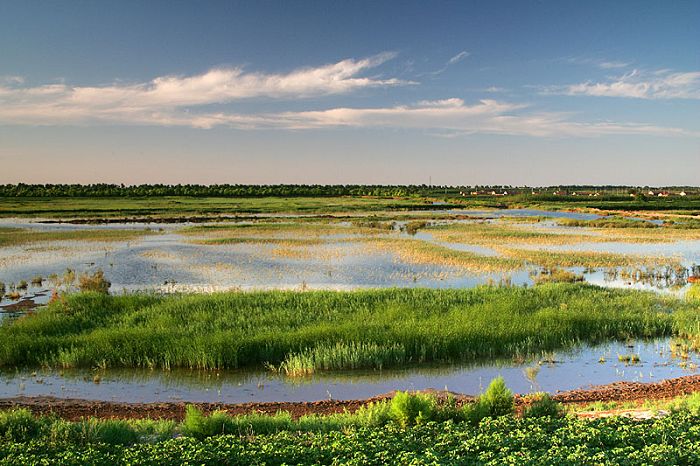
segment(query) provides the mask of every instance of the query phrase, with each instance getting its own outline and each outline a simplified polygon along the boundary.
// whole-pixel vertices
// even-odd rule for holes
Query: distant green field
[[[134,218],[171,219],[225,215],[272,214],[280,213],[311,214],[364,213],[453,208],[472,209],[534,208],[548,210],[589,210],[594,209],[620,211],[658,211],[691,215],[700,215],[700,199],[669,198],[638,200],[617,197],[605,198],[556,198],[549,196],[530,196],[492,197],[488,196],[468,197],[450,195],[442,197],[365,197],[355,196],[333,197],[266,197],[244,198],[167,196],[159,197],[57,197],[42,198],[22,197],[0,197],[0,217],[82,218],[87,219],[112,218]]]
[[[321,214],[343,212],[425,209],[432,206],[432,202],[427,200],[406,198],[395,199],[391,198],[342,197],[330,198],[315,198],[311,197],[281,198],[270,197],[262,198],[204,198],[182,197],[114,198],[0,198],[0,216],[8,217],[89,218],[112,217],[165,217],[235,215],[274,213],[300,213]]]

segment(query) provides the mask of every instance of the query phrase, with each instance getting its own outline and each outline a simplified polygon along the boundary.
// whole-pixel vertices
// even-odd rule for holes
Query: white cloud
[[[601,69],[616,69],[628,67],[633,63],[616,60],[607,60],[598,58],[582,57],[569,57],[561,60],[565,61],[564,62],[577,65],[588,65],[597,67]]]
[[[381,127],[436,130],[456,134],[476,133],[518,135],[541,137],[588,137],[618,134],[644,134],[662,136],[688,135],[687,131],[677,128],[668,128],[642,124],[606,122],[588,123],[570,121],[565,114],[546,112],[524,112],[526,105],[500,102],[493,100],[483,100],[473,105],[467,105],[460,99],[454,98],[436,101],[424,101],[412,106],[400,106],[381,108],[337,108],[325,110],[278,114],[276,123],[288,128],[301,129],[331,127],[353,127],[374,128]]]
[[[156,78],[149,82],[126,85],[118,84],[96,87],[53,84],[35,87],[24,87],[0,85],[0,121],[8,123],[31,123],[46,124],[66,122],[88,122],[95,119],[112,121],[172,112],[182,107],[227,103],[243,99],[258,98],[273,98],[292,99],[346,93],[361,89],[402,85],[409,83],[393,78],[385,79],[361,76],[365,72],[395,57],[394,53],[384,53],[360,60],[348,59],[336,63],[313,68],[302,68],[286,74],[271,74],[247,72],[240,68],[213,69],[203,74],[192,76],[165,76]],[[22,84],[15,79],[14,84]]]
[[[603,82],[594,82],[590,81],[564,86],[551,86],[544,89],[542,93],[549,94],[578,95],[636,98],[643,99],[700,99],[700,71],[690,72],[675,72],[671,70],[659,70],[652,72],[645,72],[634,70],[621,76],[615,77]]]
[[[614,61],[601,61],[596,64],[599,68],[606,69],[613,69],[629,67],[632,64],[628,62]]]
[[[469,106],[462,99],[451,98],[437,101],[422,101],[416,104],[373,108],[353,108],[345,107],[299,112],[285,112],[273,114],[247,115],[221,113],[185,116],[181,115],[160,116],[159,124],[192,126],[203,128],[223,125],[240,129],[271,129],[304,130],[330,128],[389,128],[428,131],[432,134],[447,135],[472,134],[477,133],[540,137],[590,137],[613,135],[698,136],[681,129],[631,123],[601,122],[590,123],[570,121],[565,114],[546,112],[527,112],[527,105],[500,102],[493,100],[484,100]]]
[[[360,89],[395,86],[407,83],[394,78],[367,77],[362,74],[392,58],[394,54],[382,54],[359,60],[350,59],[319,67],[299,69],[286,74],[271,74],[247,72],[239,68],[215,69],[196,76],[163,76],[144,83],[97,86],[71,86],[64,83],[27,87],[19,80],[14,80],[12,85],[0,85],[0,124],[49,125],[90,125],[105,124],[171,126],[206,128],[221,126],[247,130],[262,129],[296,130],[330,128],[394,128],[428,131],[433,134],[462,134],[475,133],[521,135],[540,137],[580,136],[585,137],[613,134],[691,135],[682,129],[630,123],[601,122],[593,123],[575,122],[566,114],[533,111],[527,105],[488,99],[469,104],[458,98],[421,101],[415,104],[378,107],[342,107],[296,111],[284,111],[261,113],[243,113],[231,110],[212,111],[213,104],[225,104],[253,98],[299,99],[306,97],[348,93]],[[683,74],[660,71],[654,76],[676,87],[692,85],[695,79]],[[450,60],[456,62],[465,58],[467,53],[462,51]],[[500,88],[492,88],[489,92],[499,92]]]

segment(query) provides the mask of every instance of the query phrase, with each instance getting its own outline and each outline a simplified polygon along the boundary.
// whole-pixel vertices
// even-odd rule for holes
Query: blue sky
[[[249,183],[420,183],[471,184],[700,184],[700,1],[616,1],[362,2],[260,1],[242,2],[126,1],[16,2],[0,0],[0,182]]]

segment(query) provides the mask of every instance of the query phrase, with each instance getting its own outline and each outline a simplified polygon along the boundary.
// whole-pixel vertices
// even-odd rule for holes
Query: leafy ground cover
[[[184,437],[149,443],[113,443],[99,442],[84,444],[46,439],[32,440],[25,442],[11,440],[0,443],[0,464],[277,464],[450,464],[549,464],[553,465],[576,464],[697,464],[700,445],[700,418],[687,413],[678,413],[659,419],[637,421],[620,417],[592,420],[553,417],[515,418],[508,416],[484,420],[476,426],[452,421],[431,422],[408,426],[392,423],[379,427],[349,427],[339,431],[296,432],[291,431],[254,435],[227,434],[204,438]]]

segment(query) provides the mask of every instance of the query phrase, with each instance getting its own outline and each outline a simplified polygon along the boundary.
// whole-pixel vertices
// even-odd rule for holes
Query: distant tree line
[[[151,197],[174,196],[205,197],[329,197],[346,196],[417,197],[438,194],[445,194],[447,189],[451,192],[454,188],[419,185],[386,186],[380,185],[233,185],[226,184],[218,185],[169,185],[161,184],[128,186],[113,184],[20,184],[0,185],[0,197]]]
[[[537,195],[543,197],[552,196],[556,192],[564,192],[568,194],[579,191],[596,192],[606,196],[627,196],[631,193],[644,193],[649,189],[685,190],[689,194],[697,194],[700,190],[696,187],[671,187],[657,188],[626,186],[595,186],[591,185],[536,187],[502,185],[454,186],[408,185],[309,185],[289,184],[267,185],[225,184],[208,185],[186,184],[171,185],[161,184],[128,185],[120,184],[19,184],[0,185],[0,197],[20,198],[65,197],[152,197],[175,196],[202,197],[326,197],[349,196],[406,197],[459,196],[464,193],[496,191],[500,192],[507,191],[509,195]]]

